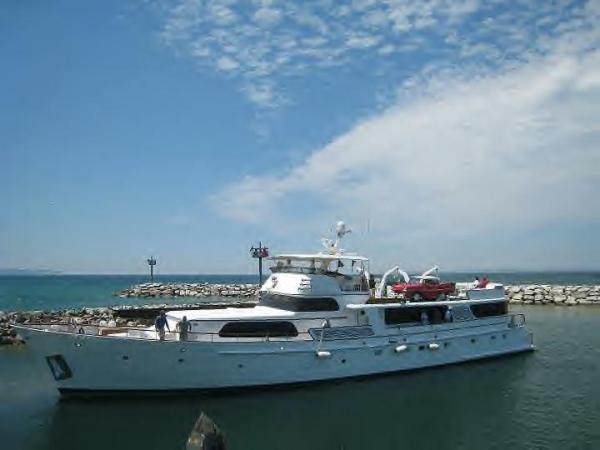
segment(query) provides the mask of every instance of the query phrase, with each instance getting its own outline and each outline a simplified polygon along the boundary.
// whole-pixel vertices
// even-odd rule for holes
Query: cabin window
[[[441,307],[433,306],[431,307],[414,307],[392,308],[385,309],[385,323],[388,325],[392,325],[406,323],[422,323],[423,312],[425,313],[429,324],[436,324],[443,323],[446,310],[446,307]]]
[[[262,297],[261,302],[262,305],[269,306],[280,309],[297,312],[331,311],[339,311],[339,305],[334,298],[326,297],[297,297],[278,294],[269,294]]]
[[[298,332],[296,328],[291,322],[283,321],[238,321],[227,323],[220,331],[218,336],[225,337],[294,337],[298,335]]]
[[[470,306],[472,312],[475,317],[480,318],[503,315],[507,314],[508,310],[507,306],[507,302],[501,302],[481,304],[475,304]]]

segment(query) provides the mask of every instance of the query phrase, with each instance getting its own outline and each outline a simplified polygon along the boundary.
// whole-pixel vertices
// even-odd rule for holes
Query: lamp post
[[[156,259],[152,256],[148,259],[147,258],[147,262],[150,267],[150,276],[152,283],[154,280],[154,267],[157,263]]]
[[[259,246],[257,247],[252,246],[250,249],[250,253],[252,257],[258,259],[259,271],[259,286],[262,286],[263,275],[262,270],[262,259],[269,256],[269,252],[267,247],[263,246],[259,240]]]

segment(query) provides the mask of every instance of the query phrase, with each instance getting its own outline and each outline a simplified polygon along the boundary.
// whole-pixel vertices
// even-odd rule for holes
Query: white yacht
[[[15,326],[28,343],[30,349],[46,359],[61,393],[193,390],[247,387],[309,382],[388,373],[442,365],[532,350],[533,337],[526,327],[523,315],[508,313],[503,285],[490,283],[482,289],[466,284],[456,286],[455,292],[433,300],[408,298],[385,287],[392,272],[408,275],[396,268],[386,273],[377,289],[373,289],[367,258],[345,252],[338,248],[340,238],[349,231],[340,222],[335,242],[326,239],[326,251],[310,254],[284,254],[272,257],[272,273],[261,287],[259,303],[256,307],[176,311],[166,312],[171,331],[184,316],[191,322],[191,330],[184,341],[177,332],[168,332],[162,342],[153,327],[141,329],[61,325],[19,325]],[[419,280],[435,283],[435,277],[429,272]]]

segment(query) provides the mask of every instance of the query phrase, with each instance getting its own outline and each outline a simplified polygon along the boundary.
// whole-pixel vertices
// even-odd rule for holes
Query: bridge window
[[[326,297],[299,297],[277,294],[269,294],[261,297],[261,304],[263,305],[290,311],[301,312],[328,311],[339,311],[339,305],[334,298]]]
[[[503,315],[507,314],[508,310],[507,306],[507,302],[502,301],[502,302],[489,303],[483,304],[475,304],[470,306],[472,312],[475,317],[480,318]]]
[[[283,321],[238,321],[234,322],[230,322],[223,326],[219,333],[219,336],[224,337],[294,337],[298,335],[298,332],[296,328],[291,322]]]

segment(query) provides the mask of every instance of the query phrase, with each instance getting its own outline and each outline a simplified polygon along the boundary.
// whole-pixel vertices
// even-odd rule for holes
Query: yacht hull
[[[367,338],[319,341],[307,340],[217,341],[213,342],[191,341],[163,341],[105,336],[82,335],[19,327],[20,334],[24,336],[31,350],[47,360],[51,369],[59,358],[64,370],[52,370],[61,393],[121,393],[225,389],[301,383],[358,377],[451,364],[533,350],[532,334],[523,326],[514,327],[508,317],[485,320],[476,320],[463,323],[412,327],[400,330],[397,334],[372,336]]]

